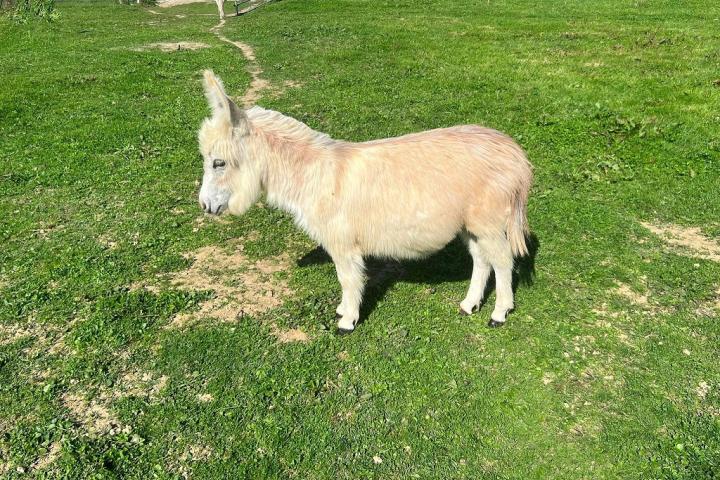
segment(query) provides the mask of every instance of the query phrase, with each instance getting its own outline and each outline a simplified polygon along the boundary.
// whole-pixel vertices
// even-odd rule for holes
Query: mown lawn
[[[439,478],[536,479],[617,478],[707,479],[720,477],[720,38],[720,7],[710,2],[575,0],[560,2],[441,0],[435,2],[286,0],[273,2],[239,18],[229,18],[221,33],[252,46],[270,84],[258,104],[287,113],[340,139],[362,140],[463,123],[480,123],[510,133],[523,145],[535,166],[536,181],[528,208],[536,255],[519,266],[516,310],[502,329],[488,330],[489,307],[470,318],[456,315],[467,286],[471,259],[457,243],[424,262],[374,263],[361,325],[351,337],[335,336],[333,315],[341,293],[331,264],[284,214],[260,205],[241,218],[218,222],[202,217],[196,198],[201,170],[195,132],[208,111],[200,83],[202,68],[214,68],[233,95],[241,96],[251,81],[241,52],[212,35],[214,4],[155,9],[107,2],[59,1],[57,21],[20,24],[0,18],[0,478]],[[166,52],[139,48],[155,42],[201,41],[207,48]],[[667,225],[706,244],[693,249],[662,239]],[[232,315],[207,307],[234,300]],[[303,335],[283,341],[287,331]]]

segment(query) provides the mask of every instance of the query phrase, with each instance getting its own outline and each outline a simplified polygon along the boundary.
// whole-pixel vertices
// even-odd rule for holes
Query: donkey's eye
[[[223,160],[219,159],[215,159],[213,162],[213,168],[220,168],[225,166],[226,164],[227,163]]]

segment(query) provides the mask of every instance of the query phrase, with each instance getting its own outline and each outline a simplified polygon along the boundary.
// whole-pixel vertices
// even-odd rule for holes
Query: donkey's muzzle
[[[208,214],[214,215],[218,215],[225,210],[225,206],[219,202],[216,206],[209,202],[200,201],[200,205],[203,211]]]

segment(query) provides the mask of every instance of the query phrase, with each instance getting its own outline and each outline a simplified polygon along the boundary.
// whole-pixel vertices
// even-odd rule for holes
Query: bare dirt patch
[[[212,394],[206,393],[202,393],[204,394],[198,394],[197,398],[199,402],[204,403],[208,403],[214,400],[214,398]]]
[[[271,330],[273,334],[277,339],[279,343],[307,342],[309,339],[308,335],[300,329],[295,328],[286,330],[282,330],[275,325],[272,325]]]
[[[210,45],[200,42],[181,41],[179,42],[157,42],[134,48],[131,50],[141,52],[151,50],[159,50],[168,53],[185,50],[195,50],[207,48],[210,48]]]
[[[181,454],[180,459],[183,463],[191,460],[196,461],[203,461],[209,459],[212,455],[212,449],[205,445],[198,444],[194,445],[191,445],[186,451]]]
[[[709,238],[702,234],[701,229],[697,227],[685,227],[673,224],[661,225],[641,222],[642,226],[659,237],[670,246],[679,248],[671,250],[675,253],[695,258],[699,258],[716,262],[720,262],[720,244],[715,240]]]
[[[52,223],[48,222],[40,222],[38,228],[33,231],[34,236],[41,239],[46,240],[53,234],[58,231],[62,230],[66,227],[61,224]]]
[[[121,423],[113,413],[112,404],[119,399],[131,397],[142,398],[150,402],[157,402],[161,392],[166,388],[169,378],[164,375],[158,375],[130,368],[121,375],[115,385],[111,388],[101,387],[91,399],[86,391],[78,387],[62,396],[63,405],[70,411],[72,417],[85,431],[94,436],[115,434],[120,432],[127,433],[132,432],[132,427]]]
[[[118,245],[117,241],[109,234],[105,233],[98,237],[98,242],[104,247],[108,249],[113,250],[117,249]]]
[[[286,80],[283,82],[283,86],[289,88],[300,88],[305,85],[301,82],[292,80]]]
[[[55,462],[59,457],[62,451],[62,447],[60,442],[56,441],[51,444],[47,453],[36,460],[32,467],[33,470],[45,470]]]
[[[31,338],[34,343],[23,350],[23,353],[33,358],[44,353],[55,355],[62,353],[67,353],[68,349],[64,339],[68,328],[74,324],[74,320],[64,328],[57,325],[35,323],[32,319],[24,324],[0,325],[0,346],[11,344],[26,338]]]
[[[701,381],[696,388],[695,391],[698,397],[702,400],[704,400],[707,396],[711,389],[708,383],[704,381]]]
[[[648,298],[648,294],[642,294],[635,291],[630,287],[628,285],[621,282],[616,282],[617,286],[612,292],[622,297],[629,301],[633,304],[644,308],[649,306]]]
[[[277,273],[288,270],[292,264],[285,255],[256,261],[251,261],[243,252],[244,248],[242,244],[237,243],[225,249],[215,246],[205,246],[185,256],[193,261],[187,270],[173,273],[165,279],[174,288],[192,291],[214,291],[214,297],[201,305],[199,311],[176,316],[167,328],[184,328],[203,319],[211,318],[223,323],[234,322],[242,316],[258,314],[281,305],[284,299],[293,294],[284,279],[278,278]],[[301,338],[300,334],[296,332],[292,334],[288,334],[283,338]],[[281,333],[279,329],[275,328],[276,332]]]
[[[36,336],[37,334],[37,325],[25,325],[13,324],[11,325],[0,325],[0,346],[8,345],[24,338]]]
[[[171,449],[167,455],[167,466],[168,470],[176,474],[180,477],[185,479],[193,477],[192,467],[195,463],[207,461],[212,458],[215,454],[211,447],[203,443],[198,443],[188,445],[181,449]]]
[[[552,372],[545,372],[542,377],[542,384],[547,385],[555,381],[556,377],[556,374]]]
[[[612,293],[626,300],[635,307],[642,309],[644,314],[651,316],[668,313],[668,309],[659,305],[652,299],[653,293],[645,286],[643,293],[639,292],[623,282],[616,281],[616,286],[612,291]],[[645,284],[647,279],[644,275],[640,279],[643,284]]]
[[[104,393],[100,396],[105,399],[117,399],[127,397],[139,397],[144,398],[150,401],[155,401],[168,384],[168,377],[164,375],[158,376],[148,372],[143,372],[136,370],[131,370],[124,373],[120,378],[120,380],[111,393]]]
[[[70,411],[71,415],[86,431],[92,435],[98,435],[113,434],[121,432],[130,432],[130,427],[125,426],[115,417],[104,403],[96,399],[89,400],[82,394],[75,392],[67,392],[62,397],[63,405]]]

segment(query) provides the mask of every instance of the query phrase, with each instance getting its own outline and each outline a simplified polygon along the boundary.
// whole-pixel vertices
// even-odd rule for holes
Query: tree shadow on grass
[[[464,242],[457,238],[440,251],[426,259],[415,261],[401,261],[372,258],[366,258],[366,270],[368,278],[360,312],[360,323],[367,318],[390,288],[398,282],[406,282],[424,284],[430,286],[450,282],[466,281],[468,286],[472,269],[472,261]],[[520,258],[516,258],[513,274],[513,289],[514,293],[520,286],[532,286],[535,275],[535,262],[540,246],[539,238],[532,232],[527,239],[529,254]],[[331,263],[332,259],[322,247],[318,246],[297,261],[297,265],[302,268],[318,264]],[[483,298],[487,299],[495,287],[494,272],[488,281]],[[458,305],[462,298],[457,298]]]

